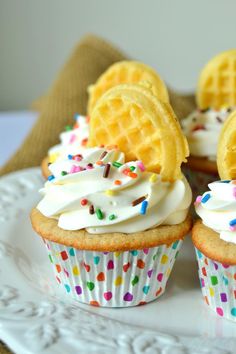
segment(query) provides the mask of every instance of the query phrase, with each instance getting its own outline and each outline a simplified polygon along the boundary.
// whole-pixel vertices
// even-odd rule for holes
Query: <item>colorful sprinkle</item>
[[[96,214],[98,219],[101,220],[104,218],[103,211],[102,213],[101,209],[97,208],[96,210]]]
[[[135,166],[130,166],[130,171],[132,172],[136,169]]]
[[[110,165],[108,162],[105,166],[104,170],[103,175],[104,178],[108,178],[110,170],[111,165]]]
[[[103,166],[103,161],[99,160],[95,162],[97,163],[96,164],[100,166]]]
[[[61,174],[63,176],[67,175],[68,173],[66,171],[62,171]]]
[[[229,225],[231,226],[235,226],[236,224],[236,219],[231,219],[233,220],[229,221]]]
[[[138,175],[136,173],[132,172],[128,172],[128,174],[127,175],[131,178],[137,178]]]
[[[142,172],[146,171],[145,170],[145,167],[142,161],[137,161],[137,165]]]
[[[80,202],[81,206],[86,206],[88,204],[88,200],[84,198],[84,200],[83,198]]]
[[[208,193],[203,196],[205,197],[202,197],[201,202],[202,203],[206,203],[210,198],[212,196]]]
[[[114,183],[116,185],[121,185],[122,184],[121,180],[115,180]]]
[[[117,161],[116,161],[112,163],[112,166],[118,168],[122,166],[122,163],[121,163]]]
[[[198,124],[190,131],[195,132],[201,130],[206,130],[206,127],[202,124]]]
[[[51,181],[56,178],[55,177],[54,175],[50,175],[49,177],[48,175],[48,181]]]
[[[66,126],[65,127],[65,131],[71,131],[72,130],[72,126],[68,125]]]
[[[100,157],[99,160],[101,160],[107,155],[107,151],[103,151],[103,152]]]
[[[72,144],[76,139],[77,138],[75,134],[72,134],[70,138],[69,144]]]
[[[201,203],[202,199],[202,196],[197,196],[195,202],[197,204]]]
[[[236,187],[234,187],[233,190],[233,196],[236,200]]]
[[[92,163],[88,163],[86,167],[88,169],[93,169],[94,168]]]
[[[93,215],[95,211],[94,210],[94,206],[92,205],[90,205],[89,210],[89,214]]]
[[[146,198],[146,196],[143,196],[133,201],[132,202],[132,206],[135,206],[143,202]]]
[[[72,160],[73,159],[73,155],[69,154],[68,157],[69,160]]]
[[[115,214],[110,214],[109,216],[109,220],[111,220],[111,221],[115,219],[116,218]]]
[[[112,190],[106,190],[105,193],[107,196],[114,196],[116,193],[116,191]]]
[[[157,175],[156,174],[152,174],[150,178],[149,177],[149,181],[152,183],[155,183],[157,180]]]
[[[148,201],[144,200],[141,205],[140,213],[141,215],[145,215],[146,213],[146,212],[148,205]]]
[[[76,154],[78,155],[74,155],[72,159],[79,162],[80,161],[84,158],[83,157],[81,154]]]
[[[88,140],[88,138],[84,138],[83,140],[82,138],[81,145],[84,146],[87,144]]]

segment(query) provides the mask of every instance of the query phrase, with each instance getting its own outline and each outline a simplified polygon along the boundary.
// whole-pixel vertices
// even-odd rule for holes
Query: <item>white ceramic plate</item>
[[[167,354],[184,353],[235,353],[236,341],[236,324],[216,316],[203,302],[197,274],[197,268],[194,251],[190,239],[186,240],[175,265],[165,293],[160,299],[144,306],[131,308],[117,309],[96,308],[77,303],[62,293],[55,282],[51,267],[42,242],[32,231],[29,219],[29,213],[40,197],[37,192],[43,182],[38,168],[24,170],[11,174],[0,179],[0,338],[15,352],[19,354],[36,353],[117,353],[163,353]]]

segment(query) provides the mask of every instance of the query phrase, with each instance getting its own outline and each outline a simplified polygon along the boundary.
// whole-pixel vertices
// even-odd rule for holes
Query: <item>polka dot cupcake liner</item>
[[[164,245],[147,249],[121,252],[108,252],[86,251],[80,250],[55,243],[47,240],[43,240],[47,250],[50,262],[53,268],[56,280],[60,287],[64,289],[66,293],[80,302],[96,306],[113,307],[123,307],[141,305],[154,300],[164,293],[168,279],[179,250],[182,244],[182,240],[177,241],[168,246]]]
[[[199,269],[199,275],[201,288],[204,300],[207,305],[215,312],[220,316],[233,321],[236,322],[236,266],[231,266],[214,261],[207,257],[196,248],[195,248],[198,261]]]

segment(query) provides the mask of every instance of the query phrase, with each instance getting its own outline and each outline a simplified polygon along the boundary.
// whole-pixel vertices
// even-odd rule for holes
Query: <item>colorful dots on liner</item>
[[[148,201],[144,200],[141,205],[140,213],[141,215],[145,215],[146,213],[146,212],[148,205]]]
[[[208,193],[203,196],[205,197],[202,197],[201,202],[202,203],[206,203],[211,197],[212,196]]]

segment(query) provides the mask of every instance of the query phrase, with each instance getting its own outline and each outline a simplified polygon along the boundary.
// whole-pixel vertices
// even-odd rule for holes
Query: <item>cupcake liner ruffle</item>
[[[200,283],[203,296],[206,304],[218,315],[225,318],[236,322],[236,266],[231,266],[214,261],[207,257],[196,248],[195,248],[198,261]]]
[[[108,252],[86,251],[80,250],[49,241],[44,239],[49,258],[58,284],[63,287],[66,293],[78,301],[84,303],[96,306],[113,307],[123,307],[141,305],[154,300],[164,293],[168,279],[179,250],[182,244],[182,240],[177,241],[168,246],[166,245],[140,250],[136,250],[120,252]]]

